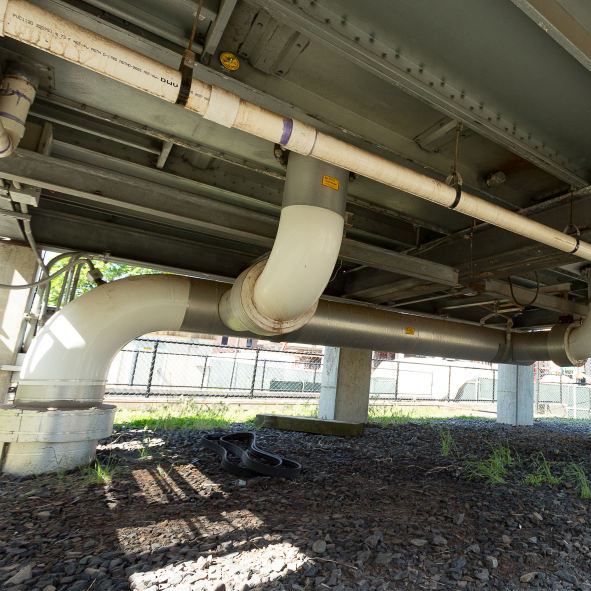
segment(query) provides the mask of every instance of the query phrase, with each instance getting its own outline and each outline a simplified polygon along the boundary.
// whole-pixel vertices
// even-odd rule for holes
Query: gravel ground
[[[354,591],[393,589],[568,589],[591,590],[591,550],[590,501],[581,500],[579,486],[567,479],[555,487],[524,484],[524,477],[535,469],[533,458],[542,450],[554,474],[561,475],[571,461],[580,462],[591,478],[590,423],[538,420],[533,428],[507,428],[479,419],[456,419],[443,421],[413,422],[386,427],[369,427],[361,440],[264,430],[257,431],[259,446],[302,462],[305,474],[297,480],[259,478],[243,481],[221,471],[216,454],[198,449],[203,432],[158,432],[121,429],[100,446],[99,457],[103,464],[114,457],[119,467],[108,484],[89,484],[81,471],[22,480],[0,475],[0,587],[1,591],[216,590],[312,590]],[[506,483],[490,486],[481,479],[470,479],[470,460],[489,457],[493,447],[507,445],[516,461],[505,476]],[[442,456],[440,428],[450,430],[458,455]]]

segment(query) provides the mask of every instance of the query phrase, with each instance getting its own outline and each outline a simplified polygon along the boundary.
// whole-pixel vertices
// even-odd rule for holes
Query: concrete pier
[[[351,423],[363,423],[367,422],[371,373],[372,352],[368,350],[345,348],[326,347],[319,404],[319,418],[343,421]]]
[[[532,425],[534,410],[534,384],[533,365],[519,365],[499,364],[498,379],[497,422],[510,425]]]

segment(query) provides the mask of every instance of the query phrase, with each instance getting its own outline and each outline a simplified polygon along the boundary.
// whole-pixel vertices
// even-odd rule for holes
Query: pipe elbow
[[[140,335],[159,330],[177,330],[183,322],[189,301],[190,278],[171,275],[144,275],[117,280],[98,287],[71,302],[49,320],[31,344],[23,362],[15,403],[20,406],[59,407],[87,407],[101,403],[108,366],[116,352],[126,343]]]
[[[279,227],[269,259],[257,263],[242,273],[231,290],[222,297],[219,307],[219,316],[226,326],[236,331],[245,331],[266,336],[283,334],[295,331],[307,324],[316,311],[319,299],[330,279],[337,261],[343,234],[348,171],[295,153],[290,153]]]

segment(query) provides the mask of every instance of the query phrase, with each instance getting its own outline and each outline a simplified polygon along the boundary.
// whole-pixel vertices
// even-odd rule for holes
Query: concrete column
[[[6,402],[11,374],[10,370],[1,369],[4,366],[13,366],[16,361],[25,314],[29,300],[29,290],[14,290],[0,289],[0,405]],[[37,268],[37,263],[35,255],[29,247],[14,243],[0,241],[0,283],[7,284],[20,284],[33,282]]]
[[[527,366],[503,364],[499,364],[498,379],[497,422],[510,425],[532,425],[534,409],[534,375],[533,364]]]
[[[354,423],[366,423],[368,415],[372,352],[368,350],[345,348],[326,347],[319,404],[319,418],[337,420]]]

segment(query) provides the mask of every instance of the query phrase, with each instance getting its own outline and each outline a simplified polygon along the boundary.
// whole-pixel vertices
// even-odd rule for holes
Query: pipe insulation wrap
[[[343,217],[334,211],[309,205],[293,205],[282,209],[278,231],[273,248],[265,267],[255,284],[253,296],[254,304],[261,314],[279,321],[286,321],[303,314],[314,305],[322,294],[333,272],[342,240],[344,221]]]
[[[9,66],[0,86],[0,157],[10,156],[18,146],[25,132],[25,124],[30,107],[34,100],[36,93],[36,80],[26,72],[19,70],[16,64]]]
[[[180,72],[87,30],[23,0],[0,0],[0,21],[3,25],[3,34],[75,63],[172,103],[176,103],[181,81]],[[449,208],[456,202],[455,189],[435,180],[320,132],[301,122],[288,119],[240,99],[233,127],[275,143],[284,143],[291,150],[306,155],[311,155],[323,161]],[[455,210],[483,221],[587,260],[591,260],[591,245],[559,231],[494,205],[473,195],[462,192]],[[207,112],[213,87],[194,78],[186,107],[202,116]],[[234,115],[227,118],[220,116],[227,125]]]
[[[102,402],[106,372],[115,353],[128,342],[140,335],[159,330],[176,330],[180,327],[186,312],[191,281],[186,277],[167,275],[146,275],[133,277],[99,286],[71,302],[49,320],[32,343],[23,363],[15,404],[21,406],[53,405],[61,408],[69,406],[88,406]]]
[[[570,330],[567,336],[567,345],[566,349],[569,358],[574,361],[573,365],[582,365],[587,358],[591,356],[591,314],[588,314],[584,321],[581,325],[575,324],[570,325]]]
[[[240,103],[239,97],[234,94],[217,87],[212,87],[208,103],[203,116],[206,119],[224,126],[230,128],[232,127],[236,119]]]

